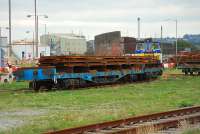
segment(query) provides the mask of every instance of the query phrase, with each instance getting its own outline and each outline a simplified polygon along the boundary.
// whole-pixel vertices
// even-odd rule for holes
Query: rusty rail
[[[105,133],[114,134],[137,134],[139,130],[140,131],[142,130],[146,130],[152,127],[157,129],[155,130],[161,130],[172,127],[178,127],[181,121],[187,121],[192,123],[200,121],[200,106],[198,107],[193,107],[181,109],[170,111],[159,113],[141,116],[124,119],[113,121],[101,123],[74,128],[67,129],[59,131],[43,133],[46,134],[92,134],[97,133],[101,134]]]
[[[158,62],[158,61],[157,57],[151,56],[47,56],[45,57],[41,57],[39,61],[39,66],[58,66],[71,67],[75,67],[79,66],[84,67],[91,66],[97,66],[116,65],[122,65],[141,64],[157,64]]]

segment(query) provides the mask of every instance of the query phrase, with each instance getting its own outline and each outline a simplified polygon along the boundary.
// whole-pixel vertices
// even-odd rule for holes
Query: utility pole
[[[176,57],[178,53],[178,35],[177,37],[178,31],[178,23],[177,19],[175,20],[176,24]]]
[[[176,67],[178,67],[178,57],[177,59],[178,51],[178,20],[177,19],[175,20],[176,24],[176,64],[177,62]]]
[[[139,16],[137,20],[138,20],[138,40],[140,40],[140,20],[141,20]]]
[[[32,49],[33,53],[33,57],[32,55],[33,59],[35,59],[35,50],[34,52],[35,48],[35,44],[34,46],[35,42],[34,44],[35,40],[35,39],[34,35],[35,37],[34,33],[35,35],[34,31],[32,37],[33,35],[33,49],[32,47],[33,51]]]
[[[0,38],[2,36],[1,31],[2,33],[1,26],[0,28]]]
[[[36,55],[35,55],[37,59],[38,55],[38,22],[37,9],[37,2],[38,1],[34,0],[34,5],[35,15],[34,13],[35,19],[35,41],[36,51]]]
[[[8,58],[11,57],[11,53],[12,47],[11,49],[12,45],[11,47],[12,43],[11,42],[12,38],[11,35],[12,37],[12,33],[11,29],[12,31],[11,24],[12,23],[11,16],[11,0],[9,0],[9,47],[8,54]]]
[[[45,36],[47,33],[47,25],[45,23]]]
[[[163,41],[163,26],[161,24],[161,44],[160,42],[161,48],[161,52],[163,52],[163,46],[162,41],[163,43],[162,39]]]

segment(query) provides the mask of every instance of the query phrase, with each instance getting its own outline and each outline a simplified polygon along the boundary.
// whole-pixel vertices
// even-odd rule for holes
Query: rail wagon
[[[200,52],[183,52],[179,54],[178,55],[171,58],[170,61],[171,62],[173,62],[177,64],[177,68],[183,70],[181,71],[187,75],[189,74],[192,75],[195,73],[198,73],[196,74],[200,75]]]
[[[148,79],[155,78],[162,74],[163,68],[161,63],[156,57],[152,56],[115,56],[117,57],[109,56],[89,56],[91,57],[85,56],[48,56],[39,58],[39,63],[37,67],[27,68],[21,68],[14,73],[17,81],[29,81],[29,88],[37,91],[43,88],[48,89],[56,88],[59,89],[67,89],[79,87],[84,87],[100,85],[111,84],[123,82],[131,82]]]

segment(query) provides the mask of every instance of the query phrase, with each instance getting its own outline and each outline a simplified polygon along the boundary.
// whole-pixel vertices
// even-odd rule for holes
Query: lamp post
[[[9,7],[9,46],[8,55],[10,58],[11,54],[11,44],[12,46],[11,42],[12,38],[12,33],[11,22],[12,24],[11,15],[11,0],[8,1]]]
[[[140,40],[140,29],[141,31],[140,27],[141,29],[140,25],[141,27],[140,21],[141,21],[140,17],[137,18],[138,24],[138,40]]]
[[[178,61],[177,57],[178,53],[178,20],[177,19],[173,20],[175,19],[168,19],[165,21],[171,21],[175,22],[175,26],[176,28],[175,27],[176,35],[175,39],[176,37],[175,45],[175,47],[176,51],[175,49],[176,62],[176,66],[178,66]]]
[[[36,47],[36,55],[35,56],[37,59],[38,55],[38,41],[39,43],[38,39],[39,37],[37,36],[39,35],[38,32],[39,27],[38,29],[39,21],[39,17],[49,18],[48,17],[47,15],[37,15],[36,16],[35,19],[36,17],[35,22],[35,43],[34,43]],[[35,15],[27,15],[28,19],[29,18],[33,16],[35,16]]]
[[[0,25],[0,37],[2,37],[2,29],[10,30],[9,29],[9,27],[1,27]]]
[[[178,49],[178,20],[176,18],[175,20],[171,19],[167,19],[166,21],[174,21],[176,26],[176,30],[175,28],[176,32],[176,42],[175,40],[176,44],[176,49],[175,54],[177,57]]]
[[[33,38],[32,43],[32,56],[33,60],[35,57],[35,53],[34,55],[35,51],[34,53],[35,49],[35,47],[34,43],[35,45],[34,40],[35,42],[34,32],[32,32],[32,38]],[[26,35],[27,34],[31,33],[30,31],[26,31]]]

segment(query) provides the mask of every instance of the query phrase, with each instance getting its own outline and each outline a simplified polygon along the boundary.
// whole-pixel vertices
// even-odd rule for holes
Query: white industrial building
[[[8,48],[8,46],[7,39],[8,41],[7,37],[0,37],[0,47],[7,55]]]
[[[6,57],[8,53],[8,48],[7,37],[4,37],[0,36],[0,67],[2,67],[6,65],[6,60],[7,62],[6,58],[8,57]]]
[[[27,59],[33,59],[35,57],[36,53],[36,46],[34,45],[32,41],[28,41],[22,40],[21,41],[17,41],[13,42],[12,46],[12,50],[13,54],[16,58],[20,60]],[[46,46],[39,46],[38,49],[39,56],[41,55],[46,56],[50,56],[50,47]]]
[[[42,35],[40,38],[40,42],[41,46],[50,46],[50,51],[51,55],[84,55],[87,51],[87,45],[85,37],[83,36],[72,34],[50,34],[46,35]]]

